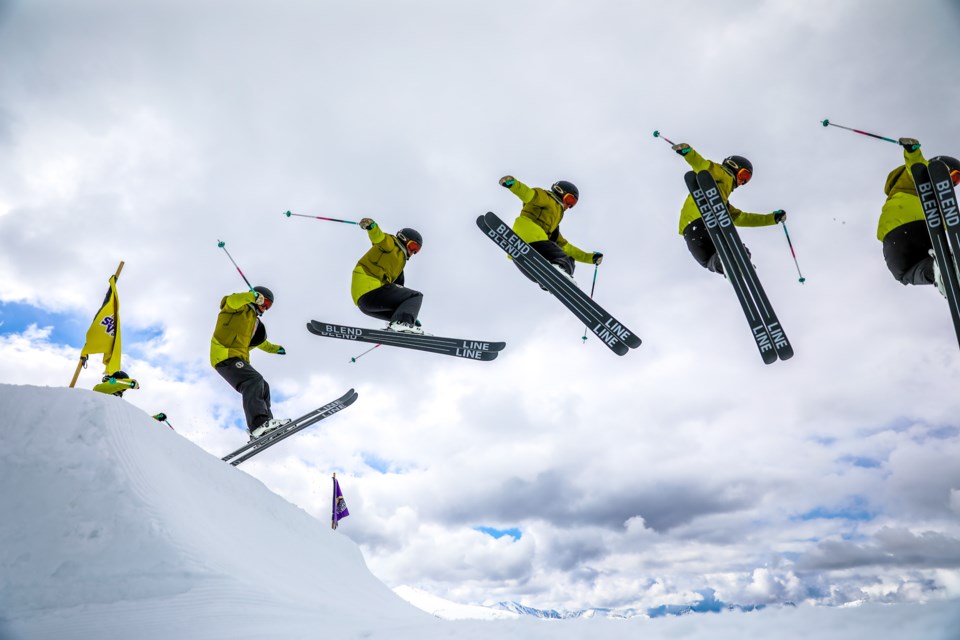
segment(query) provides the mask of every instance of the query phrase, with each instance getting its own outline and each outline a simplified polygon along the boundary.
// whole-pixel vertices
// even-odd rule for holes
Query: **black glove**
[[[364,230],[369,230],[374,228],[377,226],[375,221],[370,218],[365,218],[360,219],[359,224],[360,228]]]
[[[918,140],[911,138],[901,137],[898,141],[900,145],[904,147],[904,149],[910,152],[913,152],[921,148],[921,146]]]
[[[686,143],[678,143],[672,146],[672,148],[674,151],[681,155],[685,155],[693,149]]]
[[[785,221],[787,217],[787,213],[781,209],[773,212],[774,218],[775,223],[779,223]]]
[[[594,251],[596,252],[593,252],[592,260],[593,264],[598,265],[602,263],[603,257],[603,253]]]

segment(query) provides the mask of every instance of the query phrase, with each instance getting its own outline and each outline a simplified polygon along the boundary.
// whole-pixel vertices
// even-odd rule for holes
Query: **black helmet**
[[[736,180],[736,185],[742,185],[747,183],[751,179],[753,171],[752,163],[745,157],[737,155],[731,155],[723,160],[722,165]]]
[[[262,295],[265,299],[270,301],[271,305],[275,300],[273,292],[269,288],[261,286],[257,286],[253,288],[253,291]]]
[[[556,182],[551,186],[551,190],[557,197],[561,201],[571,207],[575,205],[579,199],[579,190],[572,182],[561,180]],[[567,202],[566,203],[565,198],[568,194],[573,197],[573,203]]]
[[[421,234],[417,231],[411,228],[403,228],[396,232],[396,236],[411,255],[418,253],[422,247],[423,240]]]
[[[944,155],[940,155],[932,158],[927,162],[941,161],[948,167],[950,171],[960,171],[960,161],[953,157]]]

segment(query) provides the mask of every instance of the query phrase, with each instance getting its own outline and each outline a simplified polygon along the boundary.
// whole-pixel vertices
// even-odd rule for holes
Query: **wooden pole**
[[[85,356],[81,356],[72,379],[69,386],[71,389],[75,386],[81,370],[85,366],[87,359]],[[114,278],[118,279],[124,265],[124,261],[121,261],[116,271]],[[107,296],[109,296],[109,290],[108,288]]]

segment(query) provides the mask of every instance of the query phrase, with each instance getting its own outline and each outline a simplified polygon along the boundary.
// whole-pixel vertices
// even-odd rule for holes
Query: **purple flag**
[[[350,515],[342,493],[338,481],[334,476],[332,515],[332,528],[336,529],[340,519],[344,518]]]

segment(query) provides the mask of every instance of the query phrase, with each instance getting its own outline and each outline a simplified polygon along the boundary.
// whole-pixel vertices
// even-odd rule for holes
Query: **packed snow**
[[[0,385],[0,479],[4,488],[0,502],[0,640],[136,638],[142,640],[192,639],[361,638],[403,640],[442,638],[665,638],[710,639],[757,637],[838,639],[879,638],[955,639],[960,620],[956,602],[846,608],[784,607],[749,613],[729,612],[658,618],[539,620],[481,607],[445,603],[413,588],[402,593],[435,616],[409,604],[368,571],[358,547],[345,535],[278,496],[240,468],[231,467],[120,398],[77,389]]]

